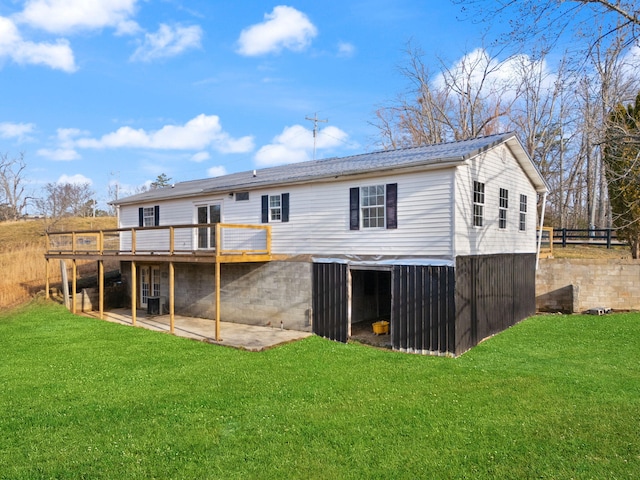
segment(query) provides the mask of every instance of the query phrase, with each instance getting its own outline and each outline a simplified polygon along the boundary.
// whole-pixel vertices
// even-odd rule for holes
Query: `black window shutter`
[[[359,187],[350,188],[350,230],[359,230]]]
[[[269,199],[268,195],[263,195],[261,199],[262,203],[262,215],[261,219],[262,223],[268,223],[269,221]]]
[[[159,206],[157,205],[155,206],[154,207],[154,224],[155,226],[159,226],[159,221],[160,217],[159,210]]]
[[[141,206],[139,209],[139,227],[143,227],[144,219],[143,209]]]
[[[387,220],[386,229],[397,229],[397,183],[386,184],[386,222]]]
[[[288,222],[289,220],[289,193],[283,193],[281,196],[282,208],[281,217],[281,221],[284,222]]]

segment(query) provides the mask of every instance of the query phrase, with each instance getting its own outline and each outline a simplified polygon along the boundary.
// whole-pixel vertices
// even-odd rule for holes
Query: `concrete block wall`
[[[536,306],[539,311],[560,311],[570,313],[579,313],[595,307],[607,307],[617,310],[640,310],[640,261],[623,259],[616,260],[608,259],[541,259],[536,274]]]
[[[221,264],[221,321],[258,325],[270,325],[277,328],[311,331],[310,317],[312,285],[311,264],[307,262],[289,262],[276,261],[264,263],[236,264]],[[215,318],[215,274],[213,265],[176,264],[175,291],[176,313],[180,314],[205,318]]]

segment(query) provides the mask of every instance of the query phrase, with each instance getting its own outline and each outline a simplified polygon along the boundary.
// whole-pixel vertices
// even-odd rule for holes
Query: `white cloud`
[[[210,156],[209,152],[205,151],[202,151],[195,154],[191,157],[191,160],[198,163],[208,160]]]
[[[176,56],[188,49],[200,47],[203,32],[200,26],[194,26],[184,27],[180,26],[172,27],[162,23],[156,33],[146,33],[144,41],[135,51],[131,57],[131,61],[140,61],[147,62],[162,58],[166,58]]]
[[[339,42],[338,45],[338,56],[348,58],[352,57],[355,53],[356,49],[354,45],[350,43],[346,42]]]
[[[90,179],[81,174],[70,175],[62,174],[57,181],[58,184],[88,184],[90,185],[94,182]]]
[[[299,51],[307,47],[317,34],[317,29],[305,14],[289,6],[275,6],[272,13],[264,15],[265,21],[242,30],[238,42],[239,46],[238,53],[247,56],[255,56],[279,52],[284,49]]]
[[[638,78],[638,75],[640,67],[640,45],[635,43],[629,47],[629,48],[622,58],[619,68],[622,73],[628,77],[633,78]],[[631,98],[627,100],[632,102],[636,99]]]
[[[45,157],[55,161],[71,161],[76,160],[81,158],[79,154],[74,149],[62,148],[56,149],[40,149],[37,151],[37,155]]]
[[[253,139],[250,135],[236,139],[223,131],[218,116],[201,114],[182,125],[167,125],[158,130],[149,132],[142,129],[134,129],[128,126],[122,127],[114,132],[103,135],[100,139],[84,138],[77,139],[74,143],[77,148],[140,148],[170,150],[203,150],[207,148],[212,148],[223,153],[244,153],[250,151],[254,148]]]
[[[23,139],[30,133],[34,131],[35,125],[32,123],[22,123],[0,122],[0,138],[12,138]]]
[[[446,77],[441,73],[434,78],[433,85],[441,90],[455,82],[458,88],[466,89],[468,83],[471,89],[476,92],[481,87],[486,94],[497,94],[504,99],[513,100],[517,94],[517,79],[521,76],[523,71],[532,71],[544,79],[543,87],[552,88],[555,81],[555,76],[550,70],[545,60],[535,61],[526,55],[516,55],[503,61],[489,55],[489,51],[479,48],[462,57],[446,70]]]
[[[20,34],[15,24],[9,19],[4,17],[0,17],[0,58],[7,57],[19,64],[28,64],[43,65],[68,72],[72,72],[76,70],[74,56],[67,40],[63,39],[58,39],[53,43],[37,43],[29,41],[25,41]]]
[[[138,23],[132,20],[126,20],[119,23],[116,27],[115,33],[117,36],[134,35],[139,33],[143,30]]]
[[[44,148],[37,151],[37,155],[45,157],[55,161],[71,161],[80,159],[81,157],[75,149],[74,142],[75,138],[79,136],[88,134],[88,132],[73,128],[59,128],[57,131],[56,141],[57,139],[57,148],[51,149]]]
[[[258,166],[271,166],[306,161],[312,158],[314,145],[313,132],[300,125],[295,125],[290,127],[285,127],[282,133],[274,138],[271,144],[265,145],[259,149],[254,158]],[[348,135],[340,129],[332,126],[319,130],[316,140],[316,150],[331,149],[339,146],[343,146],[347,143]]]
[[[207,171],[207,175],[210,177],[215,177],[222,176],[227,174],[226,168],[223,166],[216,166],[209,168]]]
[[[23,11],[15,16],[18,21],[27,24],[32,27],[56,34],[69,33],[80,30],[93,30],[108,27],[114,27],[119,33],[135,31],[134,26],[130,18],[135,12],[137,0],[28,0]]]

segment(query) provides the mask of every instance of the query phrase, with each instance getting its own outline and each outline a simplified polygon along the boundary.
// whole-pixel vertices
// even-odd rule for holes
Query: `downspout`
[[[543,195],[543,199],[541,213],[539,230],[538,238],[538,242],[536,254],[536,262],[535,269],[537,272],[539,265],[539,260],[541,247],[542,237],[542,230],[544,222],[545,210],[546,205],[547,191],[545,191]],[[551,238],[550,241],[554,241]]]

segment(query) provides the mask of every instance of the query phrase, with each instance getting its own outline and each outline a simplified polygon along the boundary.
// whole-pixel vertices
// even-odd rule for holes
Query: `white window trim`
[[[499,209],[498,226],[501,231],[507,229],[508,221],[507,222],[508,216],[508,193],[509,193],[508,189],[500,188],[499,191]],[[505,194],[504,198],[502,195],[503,191]],[[502,226],[502,222],[504,222],[504,226]],[[504,205],[502,204],[504,199]]]
[[[155,208],[156,207],[153,206],[149,207],[142,207],[143,209],[143,227],[146,227],[155,226]]]
[[[193,202],[193,223],[198,225],[198,208],[203,207],[207,207],[207,216],[209,216],[210,206],[218,205],[220,209],[220,223],[223,223],[223,209],[224,203],[222,199],[216,199],[205,201]],[[215,245],[208,245],[208,247],[199,247],[199,229],[194,227],[193,232],[192,243],[194,250],[211,250],[215,249]],[[210,236],[210,232],[207,233],[208,243],[209,243]],[[208,230],[216,227],[208,227],[207,230]]]
[[[526,221],[528,205],[528,199],[527,195],[521,194],[520,195],[519,218],[519,228],[518,226],[520,232],[526,232]],[[522,202],[524,198],[524,203]],[[524,210],[523,208],[524,205]]]
[[[472,184],[472,193],[473,197],[472,208],[472,224],[474,228],[484,228],[485,208],[485,197],[486,187],[485,183],[478,180],[474,180]],[[483,190],[479,193],[481,196],[482,201],[476,202],[476,184],[481,185]],[[476,224],[476,208],[477,206],[480,212],[479,218],[481,220],[479,225]]]
[[[277,194],[275,195],[268,195],[268,199],[269,205],[268,204],[269,212],[269,222],[282,222],[282,194]],[[278,206],[272,206],[272,199],[278,198]]]
[[[376,185],[365,185],[360,187],[359,198],[360,206],[359,204],[360,212],[360,228],[370,230],[379,230],[386,229],[387,223],[387,214],[386,210],[387,198],[387,193],[386,184],[378,184]],[[377,204],[373,206],[370,205],[366,206],[363,205],[364,196],[363,191],[366,187],[368,189],[382,187],[383,191],[383,195],[382,204]],[[365,209],[373,209],[382,208],[382,225],[370,226],[365,226]],[[375,218],[381,218],[376,216]]]

